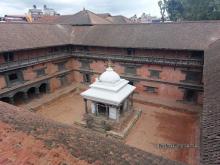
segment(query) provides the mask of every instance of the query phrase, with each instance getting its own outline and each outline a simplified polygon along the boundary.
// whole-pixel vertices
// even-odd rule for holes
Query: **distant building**
[[[45,4],[42,11],[42,9],[38,9],[36,5],[35,6],[34,4],[32,9],[29,9],[28,13],[32,18],[33,21],[39,20],[42,16],[55,16],[59,15],[54,9],[48,8],[47,7]]]
[[[29,9],[28,13],[32,18],[33,20],[37,20],[43,15],[43,11],[41,9],[37,9],[37,6],[35,5],[34,4],[32,9]]]
[[[4,22],[4,17],[0,17],[0,22]]]
[[[28,20],[26,16],[23,16],[19,15],[21,16],[17,15],[5,15],[5,17],[1,19],[3,20],[1,21],[8,22],[25,22],[23,23],[28,22]]]
[[[54,9],[50,8],[48,8],[45,4],[43,10],[43,15],[46,16],[54,16],[61,15],[57,13]]]
[[[149,14],[142,13],[144,14],[140,15],[142,16],[138,18],[136,14],[130,18],[130,21],[133,23],[157,23],[161,22],[161,19],[156,17],[157,16],[152,16]]]

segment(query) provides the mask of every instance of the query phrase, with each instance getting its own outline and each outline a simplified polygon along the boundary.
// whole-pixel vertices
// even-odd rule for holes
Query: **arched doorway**
[[[40,93],[43,94],[47,93],[47,85],[48,84],[44,83],[40,85],[39,90]]]
[[[18,92],[13,96],[14,102],[15,105],[19,105],[23,103],[24,103],[25,97],[25,93],[23,92]]]
[[[28,96],[28,98],[32,99],[36,97],[36,88],[35,87],[31,87],[27,92]]]
[[[10,100],[10,98],[8,97],[4,97],[0,99],[2,102],[11,103]]]

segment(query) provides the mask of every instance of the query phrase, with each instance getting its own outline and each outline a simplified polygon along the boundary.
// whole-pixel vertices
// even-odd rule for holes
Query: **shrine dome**
[[[99,81],[106,83],[115,83],[119,81],[120,81],[120,76],[110,67],[108,67],[104,73],[103,72],[99,78]]]

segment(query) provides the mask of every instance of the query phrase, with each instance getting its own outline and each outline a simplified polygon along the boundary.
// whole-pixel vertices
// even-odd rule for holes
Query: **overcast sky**
[[[158,4],[157,6],[158,0],[19,0],[0,0],[0,16],[4,16],[6,14],[17,14],[22,15],[27,12],[29,8],[32,8],[33,4],[37,5],[38,8],[42,8],[45,3],[49,8],[53,8],[58,12],[61,14],[73,14],[83,9],[83,7],[94,12],[101,13],[107,12],[113,14],[111,15],[116,15],[120,14],[125,16],[130,17],[136,14],[139,16],[144,12],[147,14],[151,14],[153,16],[160,16],[159,11]]]

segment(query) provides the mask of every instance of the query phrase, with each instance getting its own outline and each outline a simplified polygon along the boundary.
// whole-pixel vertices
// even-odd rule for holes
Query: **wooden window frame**
[[[144,86],[145,88],[144,92],[145,91],[148,93],[154,94],[158,94],[158,87],[148,86]],[[152,89],[153,89],[153,90],[152,91]]]

